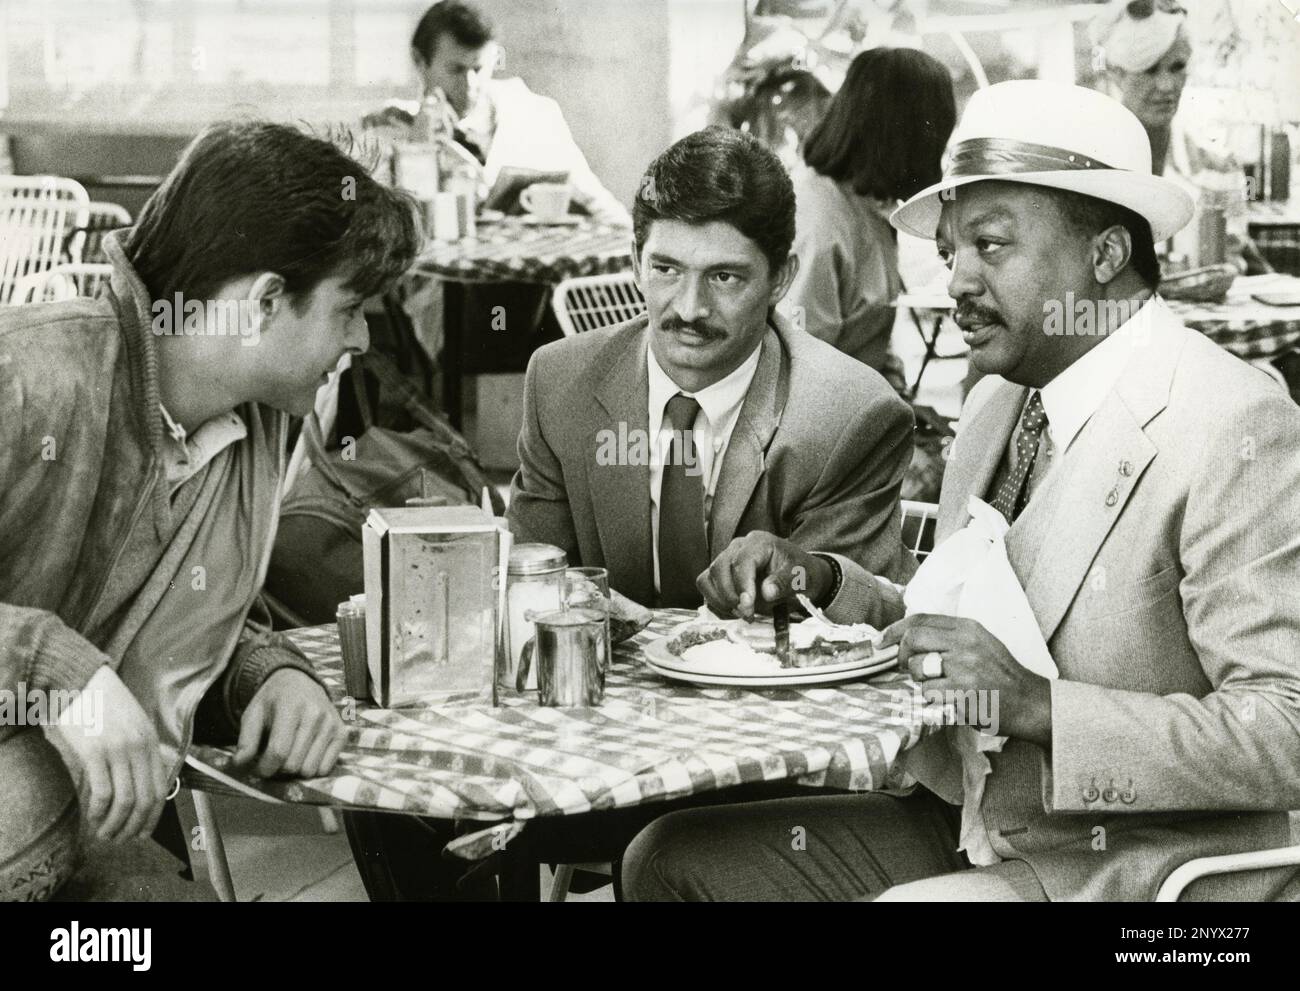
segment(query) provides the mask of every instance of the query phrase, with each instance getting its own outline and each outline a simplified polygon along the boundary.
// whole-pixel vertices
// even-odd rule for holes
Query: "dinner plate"
[[[643,649],[647,665],[655,672],[669,679],[696,684],[739,687],[775,687],[822,684],[860,678],[894,668],[897,663],[898,645],[892,645],[866,658],[840,664],[801,668],[775,669],[723,662],[693,662],[684,660],[668,651],[667,644],[670,637],[666,636],[648,643]]]

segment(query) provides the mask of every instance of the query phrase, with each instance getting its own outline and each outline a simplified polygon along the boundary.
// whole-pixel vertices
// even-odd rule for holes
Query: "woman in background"
[[[1225,209],[1228,259],[1242,271],[1267,272],[1272,270],[1247,234],[1245,173],[1222,144],[1188,130],[1183,119],[1177,115],[1193,51],[1186,23],[1187,11],[1173,0],[1119,0],[1098,11],[1089,28],[1100,59],[1103,91],[1124,104],[1142,123],[1151,142],[1153,173],[1171,179],[1184,188],[1198,205],[1195,218],[1171,240],[1171,251],[1189,256],[1190,265],[1198,265],[1200,220],[1207,194]]]
[[[950,74],[940,62],[919,50],[876,48],[857,55],[823,119],[810,134],[803,149],[804,164],[792,175],[797,199],[796,251],[801,264],[787,299],[787,310],[795,324],[882,373],[902,392],[901,369],[888,348],[895,312],[892,304],[901,289],[896,235],[887,218],[898,203],[941,178],[941,156],[956,122],[956,106]]]

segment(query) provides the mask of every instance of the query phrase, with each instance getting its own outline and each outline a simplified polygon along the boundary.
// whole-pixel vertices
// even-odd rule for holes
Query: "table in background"
[[[1239,277],[1234,281],[1225,301],[1220,303],[1200,303],[1168,301],[1169,308],[1188,325],[1200,331],[1230,352],[1246,360],[1274,359],[1295,349],[1300,343],[1300,306],[1273,306],[1253,300],[1252,294],[1267,292],[1300,292],[1300,278],[1279,274]]]
[[[1263,256],[1279,272],[1300,277],[1300,207],[1290,202],[1260,202],[1249,202],[1247,209],[1248,230]]]
[[[417,271],[445,282],[444,337],[442,359],[444,405],[454,427],[461,426],[464,285],[525,282],[549,287],[569,278],[629,270],[632,260],[632,232],[628,228],[580,219],[574,224],[536,225],[521,217],[506,217],[491,221],[478,221],[476,236],[453,242],[429,241],[414,265]]]
[[[197,758],[261,794],[281,801],[423,815],[444,819],[507,823],[513,836],[529,818],[582,813],[670,800],[746,783],[793,780],[820,787],[866,791],[897,784],[896,758],[923,735],[921,708],[913,684],[896,671],[868,682],[763,690],[697,687],[663,680],[643,663],[642,647],[694,612],[662,610],[647,630],[616,648],[604,704],[590,708],[543,708],[532,695],[510,697],[498,708],[482,702],[455,702],[428,708],[385,709],[344,699],[337,632],[333,626],[295,630],[288,634],[308,656],[349,723],[348,742],[332,774],[309,780],[261,780],[229,765],[232,748],[194,747]],[[462,857],[475,860],[491,853],[503,827],[498,825],[460,838],[450,846]],[[210,791],[225,790],[210,779],[186,769],[185,786]]]

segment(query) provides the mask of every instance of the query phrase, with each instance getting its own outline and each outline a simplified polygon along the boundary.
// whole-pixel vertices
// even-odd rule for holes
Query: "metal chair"
[[[106,262],[107,258],[102,249],[103,236],[112,231],[128,227],[133,223],[130,213],[123,207],[115,203],[94,201],[89,204],[89,215],[85,230],[85,241],[81,254],[82,258],[90,262]]]
[[[0,175],[0,304],[10,303],[17,283],[25,277],[42,272],[62,262],[80,262],[85,228],[89,219],[89,198],[83,186],[73,180],[51,176],[18,176]]]
[[[110,264],[83,263],[65,263],[21,278],[15,285],[10,303],[17,304],[61,301],[79,296],[94,298],[108,281],[113,270]]]
[[[935,531],[937,525],[938,505],[934,503],[902,500],[900,504],[902,512],[902,525],[904,541],[918,562],[923,561],[933,548]]]
[[[640,315],[646,308],[644,298],[636,284],[632,271],[604,275],[572,278],[559,283],[552,293],[552,309],[565,336],[572,336],[579,333],[628,321]]]
[[[194,834],[200,841],[192,848],[203,852],[206,877],[222,902],[236,902],[237,898],[219,820],[209,794],[197,787],[180,789],[191,797],[195,821],[199,830]],[[240,787],[232,787],[208,777],[202,784],[216,794],[232,795],[273,805],[286,805],[283,801]],[[339,833],[340,823],[333,807],[319,806],[317,811],[324,833],[332,835]],[[177,801],[183,824],[188,818],[187,811],[180,804],[179,795]],[[197,876],[201,869],[192,856],[191,861]]]
[[[1194,859],[1175,869],[1159,888],[1155,898],[1156,902],[1177,902],[1185,888],[1195,880],[1208,876],[1290,866],[1300,866],[1300,844],[1294,846]],[[1293,838],[1297,830],[1293,827]]]
[[[955,304],[946,294],[930,293],[912,293],[904,290],[894,302],[894,306],[906,310],[921,340],[924,351],[921,363],[914,380],[907,388],[906,399],[914,400],[919,390],[925,373],[931,362],[969,358],[969,351],[965,349],[949,354],[939,353],[938,346],[945,319],[949,319]],[[926,319],[933,317],[932,329],[928,335],[923,322],[923,313]]]

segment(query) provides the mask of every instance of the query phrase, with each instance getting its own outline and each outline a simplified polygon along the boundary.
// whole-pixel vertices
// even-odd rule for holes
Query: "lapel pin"
[[[1118,486],[1110,490],[1105,499],[1105,505],[1108,507],[1114,507],[1118,501]]]
[[[1133,472],[1133,463],[1126,459],[1120,462],[1119,467],[1119,471],[1122,476],[1127,477],[1131,476]]]

